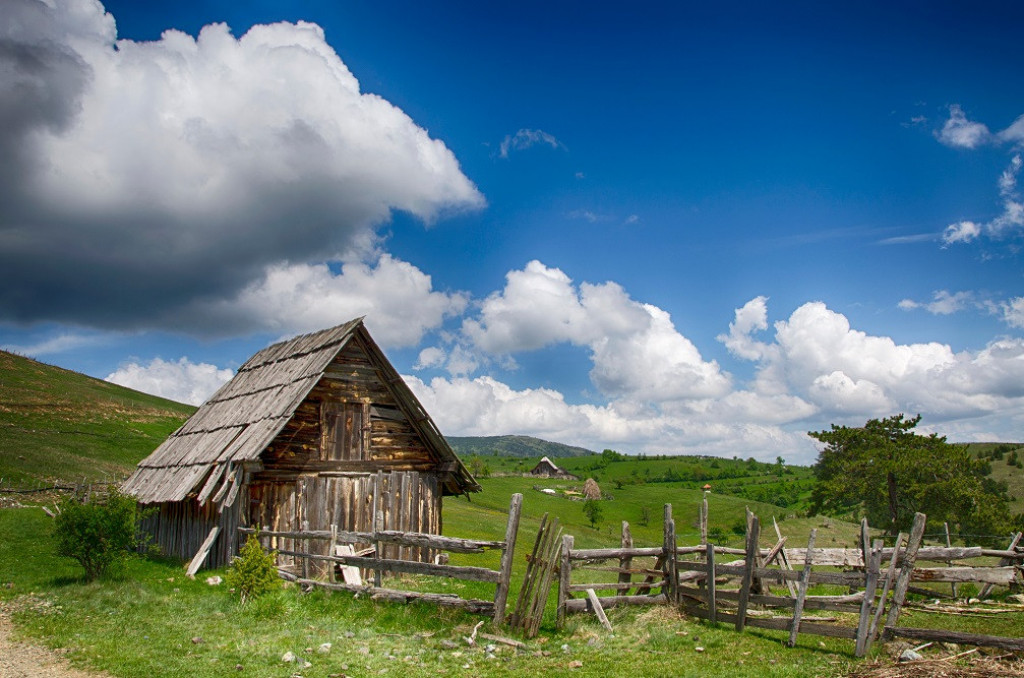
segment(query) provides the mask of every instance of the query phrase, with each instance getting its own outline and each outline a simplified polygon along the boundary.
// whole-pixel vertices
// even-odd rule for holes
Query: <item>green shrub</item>
[[[92,581],[118,568],[138,547],[139,522],[143,516],[134,498],[115,489],[104,500],[85,503],[75,498],[66,498],[58,504],[60,511],[56,517],[54,531],[57,554],[75,559],[85,570],[86,580]]]
[[[279,587],[281,583],[278,574],[276,564],[276,552],[265,552],[259,542],[258,533],[254,533],[249,536],[238,557],[234,559],[226,577],[228,583],[241,597],[243,604],[251,598],[255,598]]]

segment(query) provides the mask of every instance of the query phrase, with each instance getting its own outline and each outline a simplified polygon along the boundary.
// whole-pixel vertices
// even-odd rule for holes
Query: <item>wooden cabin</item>
[[[122,488],[156,510],[144,525],[165,554],[191,559],[211,535],[215,535],[205,566],[218,567],[228,563],[240,546],[239,525],[278,531],[313,530],[371,531],[375,492],[379,529],[441,534],[441,496],[480,491],[480,486],[463,465],[416,398],[370,336],[360,318],[342,325],[275,344],[257,353],[189,419],[137,467]],[[383,554],[386,558],[429,559],[425,548]],[[309,542],[310,552],[326,552],[326,542]],[[298,545],[287,539],[275,545],[289,551]]]
[[[533,476],[547,478],[557,478],[574,479],[575,477],[554,464],[546,455],[538,463],[529,473]]]

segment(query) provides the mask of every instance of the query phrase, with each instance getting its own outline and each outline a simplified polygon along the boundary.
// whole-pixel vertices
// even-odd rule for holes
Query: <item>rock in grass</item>
[[[923,658],[921,654],[911,649],[907,649],[902,652],[899,657],[899,662],[907,662],[918,661]]]
[[[323,654],[329,654],[332,648],[332,643],[328,642],[324,642],[318,647],[317,652]]]
[[[296,656],[292,651],[288,651],[281,657],[281,661],[286,663],[290,663],[295,662]]]

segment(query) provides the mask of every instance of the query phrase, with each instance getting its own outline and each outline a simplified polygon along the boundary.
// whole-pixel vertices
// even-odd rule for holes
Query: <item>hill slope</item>
[[[583,448],[547,441],[529,436],[513,435],[504,436],[470,437],[446,436],[447,441],[461,458],[467,458],[473,456],[497,456],[519,458],[547,456],[551,458],[562,457],[575,457],[593,455],[593,451]]]
[[[145,394],[71,371],[48,365],[0,350],[0,477],[19,486],[38,481],[119,479],[154,449],[194,411],[194,407]]]

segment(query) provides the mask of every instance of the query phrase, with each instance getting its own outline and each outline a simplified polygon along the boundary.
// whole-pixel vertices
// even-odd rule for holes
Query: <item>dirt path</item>
[[[88,672],[70,667],[66,659],[49,649],[12,639],[13,626],[6,610],[0,604],[0,675],[4,678],[111,678],[108,673]]]

